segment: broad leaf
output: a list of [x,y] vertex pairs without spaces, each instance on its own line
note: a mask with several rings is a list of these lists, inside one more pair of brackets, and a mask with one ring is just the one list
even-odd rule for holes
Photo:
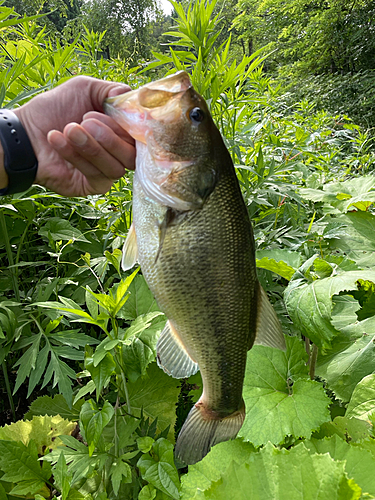
[[213,482],[217,481],[226,471],[231,460],[232,460],[238,465],[242,464],[248,461],[251,453],[255,452],[255,448],[248,442],[244,442],[238,438],[237,439],[220,443],[214,446],[206,456],[199,462],[193,465],[189,466],[189,472],[181,477],[181,500],[189,500],[194,498],[198,484],[200,489],[205,490],[209,488]]
[[338,398],[344,401],[349,401],[353,391],[357,384],[366,376],[375,371],[374,361],[375,351],[375,317],[371,317],[342,328],[341,333],[335,339],[333,347],[324,355],[319,356],[317,364],[316,374],[326,380],[330,389],[333,390]]
[[300,339],[286,337],[287,352],[264,346],[253,346],[248,355],[243,393],[246,409],[246,417],[243,425],[239,433],[241,437],[257,446],[270,442],[277,444],[283,443],[288,435],[296,439],[302,437],[310,437],[312,432],[329,419],[328,407],[330,403],[321,384],[309,379],[306,363],[306,354]]
[[20,495],[34,494],[41,490],[49,480],[51,476],[51,466],[47,463],[39,461],[37,446],[31,439],[26,447],[22,442],[0,440],[0,468],[4,473],[0,480],[18,484],[12,489],[11,494]]
[[132,282],[129,287],[130,296],[125,304],[119,312],[118,317],[133,320],[142,315],[152,312],[159,311],[159,309],[153,296],[143,276],[141,275],[137,275]]
[[360,419],[367,420],[370,414],[372,414],[375,410],[375,373],[363,378],[357,385],[354,390],[351,398],[349,403],[347,407],[346,416],[349,417],[355,417]]
[[266,500],[328,500],[350,500],[359,499],[361,495],[361,489],[353,482],[348,480],[345,475],[344,462],[334,462],[329,455],[311,455],[302,443],[289,451],[275,448],[271,444],[267,445],[257,453],[251,453],[247,461],[239,465],[234,461],[235,457],[228,456],[228,467],[218,480],[204,491],[197,482],[194,499],[225,500],[232,498],[239,500],[259,499]]
[[43,454],[46,448],[53,449],[62,444],[58,436],[64,434],[69,435],[76,427],[76,423],[65,420],[59,415],[51,416],[35,416],[30,420],[20,420],[11,424],[0,428],[0,439],[5,440],[20,441],[27,446],[31,439],[37,448],[38,453]]
[[300,266],[301,262],[301,255],[300,253],[282,249],[273,249],[271,250],[261,250],[256,252],[256,263],[257,267],[266,269],[276,273],[289,281]]
[[90,243],[78,229],[73,227],[71,223],[67,220],[58,217],[54,217],[49,219],[45,225],[39,230],[39,234],[48,238],[51,237],[54,241],[65,240],[72,240],[81,241]]
[[75,403],[70,410],[65,398],[61,395],[56,395],[53,397],[47,396],[43,396],[38,398],[34,401],[31,404],[28,412],[25,416],[26,419],[30,419],[34,416],[43,415],[47,415],[54,416],[59,415],[63,418],[69,420],[78,420],[80,411],[83,404],[85,400],[80,400]]
[[146,376],[138,379],[135,383],[129,383],[128,386],[131,408],[135,415],[139,417],[143,408],[143,414],[149,417],[153,420],[158,417],[158,425],[159,429],[164,430],[167,426],[171,426],[168,437],[174,441],[174,425],[176,418],[175,406],[178,399],[180,381],[168,376],[155,363],[151,363],[147,370]]
[[80,420],[84,430],[85,436],[89,449],[89,455],[92,456],[102,434],[103,430],[110,421],[114,413],[113,407],[107,400],[100,411],[93,400],[90,400],[85,402],[81,409]]
[[331,437],[323,439],[313,439],[305,442],[305,446],[309,449],[311,453],[317,453],[322,454],[329,453],[334,460],[340,460],[345,461],[345,471],[348,477],[353,479],[362,488],[362,492],[370,494],[375,498],[375,456],[360,444],[349,444],[342,439],[337,434]]
[[330,347],[333,338],[339,334],[338,330],[331,324],[332,308],[332,297],[343,291],[357,290],[357,281],[361,279],[375,282],[375,271],[367,270],[369,271],[348,271],[308,283],[303,279],[292,280],[286,290],[284,296],[287,309],[295,325],[301,329],[302,333],[312,340],[318,347]]
[[152,446],[152,453],[147,453],[142,456],[137,463],[144,479],[166,494],[168,494],[172,499],[179,500],[179,478],[177,470],[174,464],[173,453],[173,444],[163,438],[159,438]]

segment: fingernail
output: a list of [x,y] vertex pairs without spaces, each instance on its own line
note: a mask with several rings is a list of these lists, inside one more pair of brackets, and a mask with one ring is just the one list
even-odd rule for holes
[[47,138],[51,145],[57,149],[61,149],[65,147],[67,144],[67,142],[64,137],[61,133],[56,133],[58,132],[53,130],[48,133]]
[[88,139],[87,136],[80,128],[76,127],[72,127],[67,133],[69,140],[73,142],[74,144],[78,146],[82,146],[86,143]]

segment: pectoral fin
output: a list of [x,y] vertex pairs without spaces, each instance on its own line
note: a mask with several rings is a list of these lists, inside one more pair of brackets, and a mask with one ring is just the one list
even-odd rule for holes
[[138,252],[136,236],[134,224],[132,223],[123,247],[122,256],[122,269],[125,271],[132,268],[136,264],[138,257]]
[[157,361],[159,366],[169,375],[175,378],[184,378],[194,374],[198,371],[199,368],[197,363],[191,358],[177,333],[168,320],[166,325],[159,338],[157,345]]
[[262,286],[259,283],[258,296],[257,318],[256,331],[256,337],[254,343],[277,348],[284,350],[286,349],[285,341],[279,320]]

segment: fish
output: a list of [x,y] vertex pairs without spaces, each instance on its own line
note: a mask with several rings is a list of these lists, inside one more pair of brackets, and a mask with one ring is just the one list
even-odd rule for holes
[[285,349],[285,341],[279,321],[257,277],[253,230],[230,154],[202,96],[195,90],[187,73],[181,71],[162,79],[148,83],[140,88],[106,100],[103,108],[136,140],[136,167],[133,182],[133,222],[124,245],[122,265],[125,270],[139,263],[144,277],[160,308],[168,319],[157,343],[157,362],[164,371],[175,378],[186,378],[200,371],[204,388],[201,397],[188,414],[176,441],[175,456],[182,464],[191,465],[201,460],[215,444],[235,438],[245,419],[246,410],[242,395],[247,353],[255,343]]

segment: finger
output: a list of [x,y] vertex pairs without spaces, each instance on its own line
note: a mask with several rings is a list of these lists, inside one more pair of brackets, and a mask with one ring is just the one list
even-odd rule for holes
[[[113,129],[97,119],[86,119],[80,124],[105,150],[112,156],[118,160],[125,167],[129,169],[135,169],[135,153],[134,140],[127,135],[121,134],[122,137],[117,134]],[[129,144],[128,140],[132,141]]]
[[94,111],[90,111],[83,116],[83,120],[90,119],[94,119],[98,120],[112,129],[117,135],[130,144],[135,145],[135,141],[123,127],[111,117],[102,113]]
[[73,169],[75,168],[82,172],[87,177],[105,177],[101,171],[94,165],[87,160],[78,153],[75,146],[70,143],[64,135],[64,134],[57,130],[53,130],[48,133],[47,138],[49,143],[59,154],[62,158],[68,162],[68,168]]
[[64,135],[77,153],[91,164],[98,168],[107,178],[114,179],[118,179],[124,175],[125,171],[125,167],[133,167],[135,152],[133,147],[126,142],[121,140],[111,129],[98,122],[92,120],[86,126],[91,128],[92,133],[101,140],[101,144],[84,128],[80,125],[73,123],[68,124],[63,131]]
[[128,85],[124,84],[119,84],[119,85],[115,87],[110,89],[108,93],[108,97],[113,97],[119,95],[120,95],[126,92],[131,91],[131,89]]

